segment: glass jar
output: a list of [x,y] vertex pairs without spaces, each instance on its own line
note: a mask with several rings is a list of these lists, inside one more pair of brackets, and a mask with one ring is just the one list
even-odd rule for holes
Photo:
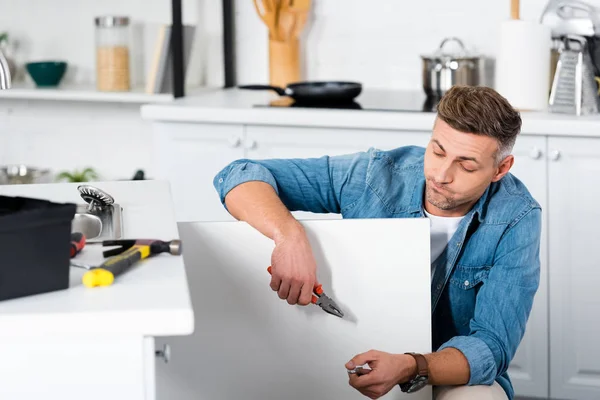
[[99,91],[130,91],[130,54],[129,43],[130,39],[129,24],[129,18],[121,16],[104,16],[95,18],[96,54],[96,86]]

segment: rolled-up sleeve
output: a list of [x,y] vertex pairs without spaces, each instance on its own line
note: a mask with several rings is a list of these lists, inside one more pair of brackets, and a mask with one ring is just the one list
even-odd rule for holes
[[456,336],[444,343],[437,351],[450,347],[460,350],[467,360],[470,368],[470,377],[468,385],[491,385],[498,376],[506,372],[523,337],[536,293],[539,286],[540,268],[541,210],[537,206],[529,210],[526,214],[507,229],[497,248],[495,259],[488,276],[477,295],[474,315],[470,322],[470,333],[466,336]]
[[234,161],[217,173],[213,180],[213,184],[219,196],[221,203],[226,207],[225,198],[232,189],[243,183],[251,181],[261,181],[271,185],[282,201],[290,211],[308,211],[318,213],[340,213],[343,208],[355,200],[358,195],[362,193],[366,184],[366,176],[371,153],[374,149],[368,151],[334,156],[324,156],[316,158],[290,159],[268,159],[262,160],[242,159]]

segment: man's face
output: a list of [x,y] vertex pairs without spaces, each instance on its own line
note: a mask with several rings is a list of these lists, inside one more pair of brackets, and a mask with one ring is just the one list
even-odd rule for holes
[[496,139],[486,136],[459,132],[440,119],[436,119],[431,139],[427,147],[424,160],[424,172],[426,180],[425,206],[427,211],[435,215],[446,216],[461,216],[466,214],[484,192],[489,184],[500,179],[508,172],[514,161],[513,156],[508,156],[497,165],[495,157],[499,147]]

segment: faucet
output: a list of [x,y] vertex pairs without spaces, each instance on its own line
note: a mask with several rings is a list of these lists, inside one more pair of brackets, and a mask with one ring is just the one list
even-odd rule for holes
[[9,67],[8,63],[4,55],[0,49],[0,90],[9,89],[11,86],[11,79]]

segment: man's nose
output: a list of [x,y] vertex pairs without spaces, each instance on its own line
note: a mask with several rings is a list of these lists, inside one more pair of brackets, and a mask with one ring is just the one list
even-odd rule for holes
[[446,160],[441,163],[437,169],[435,174],[435,178],[437,183],[450,183],[452,180],[452,161],[450,160]]

